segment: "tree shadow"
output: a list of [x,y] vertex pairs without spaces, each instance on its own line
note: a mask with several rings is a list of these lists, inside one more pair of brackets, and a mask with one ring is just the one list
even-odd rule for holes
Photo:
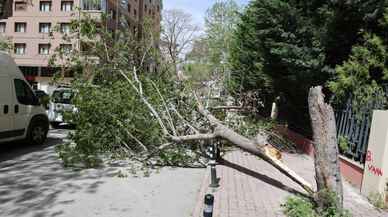
[[255,171],[239,165],[229,161],[225,159],[220,159],[219,162],[222,165],[236,170],[240,172],[260,180],[268,184],[295,195],[309,199],[312,197],[308,195],[295,189],[283,184],[283,183],[266,175],[259,173]]
[[62,208],[75,202],[71,195],[80,193],[93,194],[97,193],[99,188],[104,182],[99,178],[106,177],[111,177],[111,173],[109,169],[78,171],[64,168],[55,150],[56,145],[63,143],[63,139],[56,136],[50,133],[51,136],[43,146],[33,146],[18,142],[8,143],[0,147],[0,216],[4,217],[9,216],[57,216],[63,213]]

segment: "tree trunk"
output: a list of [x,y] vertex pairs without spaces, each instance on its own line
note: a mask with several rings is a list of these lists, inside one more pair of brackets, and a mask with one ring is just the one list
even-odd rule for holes
[[267,162],[273,166],[279,171],[301,186],[304,189],[311,195],[314,193],[312,186],[300,176],[288,167],[282,162],[274,157],[269,155],[265,152],[263,144],[257,144],[253,141],[235,132],[222,124],[218,124],[216,128],[214,133],[219,137],[227,140],[243,150],[248,152],[259,157]]
[[343,193],[341,177],[339,165],[338,148],[336,134],[336,126],[333,108],[324,102],[324,96],[322,92],[322,87],[318,86],[310,89],[308,100],[314,141],[314,159],[318,194],[316,196],[316,202],[320,208],[324,208],[333,202],[325,195],[319,192],[333,192],[336,194],[337,198],[336,204],[338,208],[342,208],[343,202]]
[[[202,105],[199,102],[198,108],[199,112],[205,117],[206,117],[214,128],[213,136],[227,140],[236,146],[243,150],[248,152],[261,158],[273,166],[282,173],[298,184],[310,194],[313,195],[314,191],[311,185],[282,162],[274,157],[267,154],[264,149],[264,145],[269,144],[265,135],[256,135],[262,138],[257,138],[256,137],[256,141],[247,138],[237,133],[228,127],[223,124],[208,111],[204,109]],[[257,140],[267,144],[257,144]]]

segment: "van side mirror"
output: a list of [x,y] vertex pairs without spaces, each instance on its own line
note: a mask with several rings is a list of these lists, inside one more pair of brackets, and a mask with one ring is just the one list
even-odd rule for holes
[[36,105],[37,106],[41,105],[39,98],[34,95],[33,96],[32,101],[32,105]]

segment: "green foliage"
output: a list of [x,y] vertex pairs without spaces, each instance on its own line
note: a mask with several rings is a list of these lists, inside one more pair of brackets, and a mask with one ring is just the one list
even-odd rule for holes
[[352,217],[348,210],[339,209],[336,205],[336,197],[335,193],[326,191],[325,190],[318,193],[320,198],[324,198],[328,202],[324,208],[319,209],[315,206],[317,205],[311,201],[304,198],[296,197],[291,197],[287,198],[286,202],[283,206],[283,210],[285,215],[289,217]]
[[252,138],[256,136],[258,132],[262,130],[267,131],[269,131],[273,130],[276,124],[274,121],[261,119],[257,120],[251,117],[245,117],[241,120],[238,120],[239,124],[235,127],[235,130],[242,135],[243,135],[249,138]]
[[[70,142],[57,147],[58,155],[63,159],[65,166],[75,166],[94,167],[99,165],[106,156],[131,158],[135,159],[144,158],[141,163],[158,162],[159,164],[178,165],[190,164],[198,159],[196,152],[197,146],[182,144],[178,147],[172,146],[160,152],[159,146],[166,143],[165,137],[157,120],[140,97],[144,97],[152,105],[166,123],[175,124],[176,116],[168,114],[165,108],[167,104],[177,101],[179,87],[171,78],[168,72],[161,71],[157,74],[147,69],[152,67],[148,62],[158,63],[159,55],[157,48],[153,46],[154,42],[154,36],[148,23],[143,24],[143,37],[140,39],[130,31],[124,28],[113,33],[88,15],[84,15],[82,19],[71,22],[72,32],[67,36],[69,41],[74,37],[80,37],[81,50],[73,49],[69,54],[58,49],[51,60],[51,64],[57,64],[64,70],[72,70],[75,74],[75,78],[70,86],[77,92],[72,102],[77,109],[76,113],[66,113],[65,118],[75,125],[75,131],[70,134]],[[101,18],[103,23],[106,18],[104,14]],[[184,114],[191,115],[186,110]]]
[[313,204],[309,201],[308,200],[297,197],[290,197],[288,198],[287,198],[286,202],[283,206],[284,210],[284,214],[289,217],[318,217],[318,216],[315,211],[314,208]]
[[183,68],[184,74],[188,77],[190,81],[194,83],[198,83],[209,80],[210,79],[212,74],[211,67],[210,65],[206,63],[194,62],[193,63],[189,63],[184,65]]
[[0,36],[0,51],[11,52],[13,50],[13,46],[9,38],[7,38]]
[[226,1],[219,1],[213,4],[212,7],[207,10],[205,20],[205,29],[207,44],[209,52],[209,61],[215,68],[220,67],[226,63],[229,53],[229,49],[231,45],[233,34],[238,18],[239,7],[237,3],[233,0],[228,0]]
[[342,153],[346,152],[349,148],[349,143],[347,138],[343,136],[340,136],[338,140],[339,142],[339,149],[341,153]]
[[368,199],[372,204],[373,205],[378,208],[381,209],[388,209],[388,205],[385,200],[384,195],[381,194],[377,192],[373,193],[370,193],[370,195],[368,195]]
[[321,215],[318,216],[327,217],[349,217],[351,216],[349,212],[349,211],[342,209],[337,206],[338,202],[337,204],[338,199],[336,193],[328,190],[322,190],[318,193],[317,197],[323,204],[322,206],[317,208],[317,213]]
[[[244,93],[254,92],[260,97],[260,103],[264,105],[261,114],[269,115],[271,104],[279,95],[281,99],[279,111],[281,118],[285,118],[288,123],[308,130],[309,122],[307,107],[307,94],[310,87],[327,83],[331,79],[335,81],[339,70],[338,65],[348,60],[356,45],[365,50],[370,49],[370,45],[381,45],[374,53],[386,50],[388,28],[388,4],[388,0],[340,1],[334,1],[314,0],[310,1],[282,0],[252,0],[241,16],[234,34],[229,59],[231,67],[231,78],[232,82],[228,84],[230,92],[238,96],[244,96]],[[370,81],[370,85],[352,89],[357,86],[353,85],[347,89],[335,88],[337,91],[357,93],[362,100],[370,96],[380,97],[376,95],[379,90],[380,81],[376,81],[377,85]],[[372,44],[359,44],[364,41],[362,32],[369,32],[372,39]],[[360,104],[365,104],[365,101],[356,100]],[[342,70],[350,70],[350,64],[348,68],[342,68]],[[377,55],[376,58],[380,61],[382,57]],[[374,38],[380,38],[380,43]],[[347,72],[346,77],[353,72]],[[358,70],[356,65],[352,65]]]
[[282,95],[288,101],[290,105],[297,106],[306,105],[306,98],[308,89],[313,85],[325,79],[327,75],[322,71],[324,58],[322,54],[322,48],[314,30],[315,27],[310,19],[306,18],[295,6],[288,2],[280,0],[266,0],[262,1],[252,1],[243,14],[235,32],[233,45],[231,49],[230,63],[232,68],[232,73],[231,75],[233,83],[229,87],[231,91],[235,92],[244,91],[242,92],[253,91],[258,93],[268,113],[275,98]]
[[341,65],[336,67],[336,77],[328,83],[329,88],[335,95],[339,101],[346,101],[344,100],[352,96],[353,107],[354,111],[358,114],[365,112],[375,107],[370,105],[380,104],[385,106],[386,102],[386,98],[384,95],[384,91],[380,85],[382,83],[388,79],[388,71],[387,67],[388,61],[388,52],[381,38],[375,35],[365,34],[364,43],[353,47],[351,54],[348,60]]

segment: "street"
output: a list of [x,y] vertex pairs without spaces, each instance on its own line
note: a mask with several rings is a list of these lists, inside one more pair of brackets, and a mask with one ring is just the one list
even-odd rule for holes
[[125,216],[152,217],[181,217],[190,216],[196,203],[198,193],[205,170],[201,169],[180,169],[164,168],[158,173],[152,173],[150,177],[141,176],[137,178],[130,176],[123,178],[116,176],[120,166],[112,166],[95,169],[90,169],[78,171],[63,168],[62,164],[55,151],[55,146],[63,142],[69,130],[65,129],[56,129],[49,132],[49,138],[43,146],[31,146],[20,143],[0,144],[0,217],[7,217],[31,217],[55,216],[82,217],[96,216],[115,217]]

